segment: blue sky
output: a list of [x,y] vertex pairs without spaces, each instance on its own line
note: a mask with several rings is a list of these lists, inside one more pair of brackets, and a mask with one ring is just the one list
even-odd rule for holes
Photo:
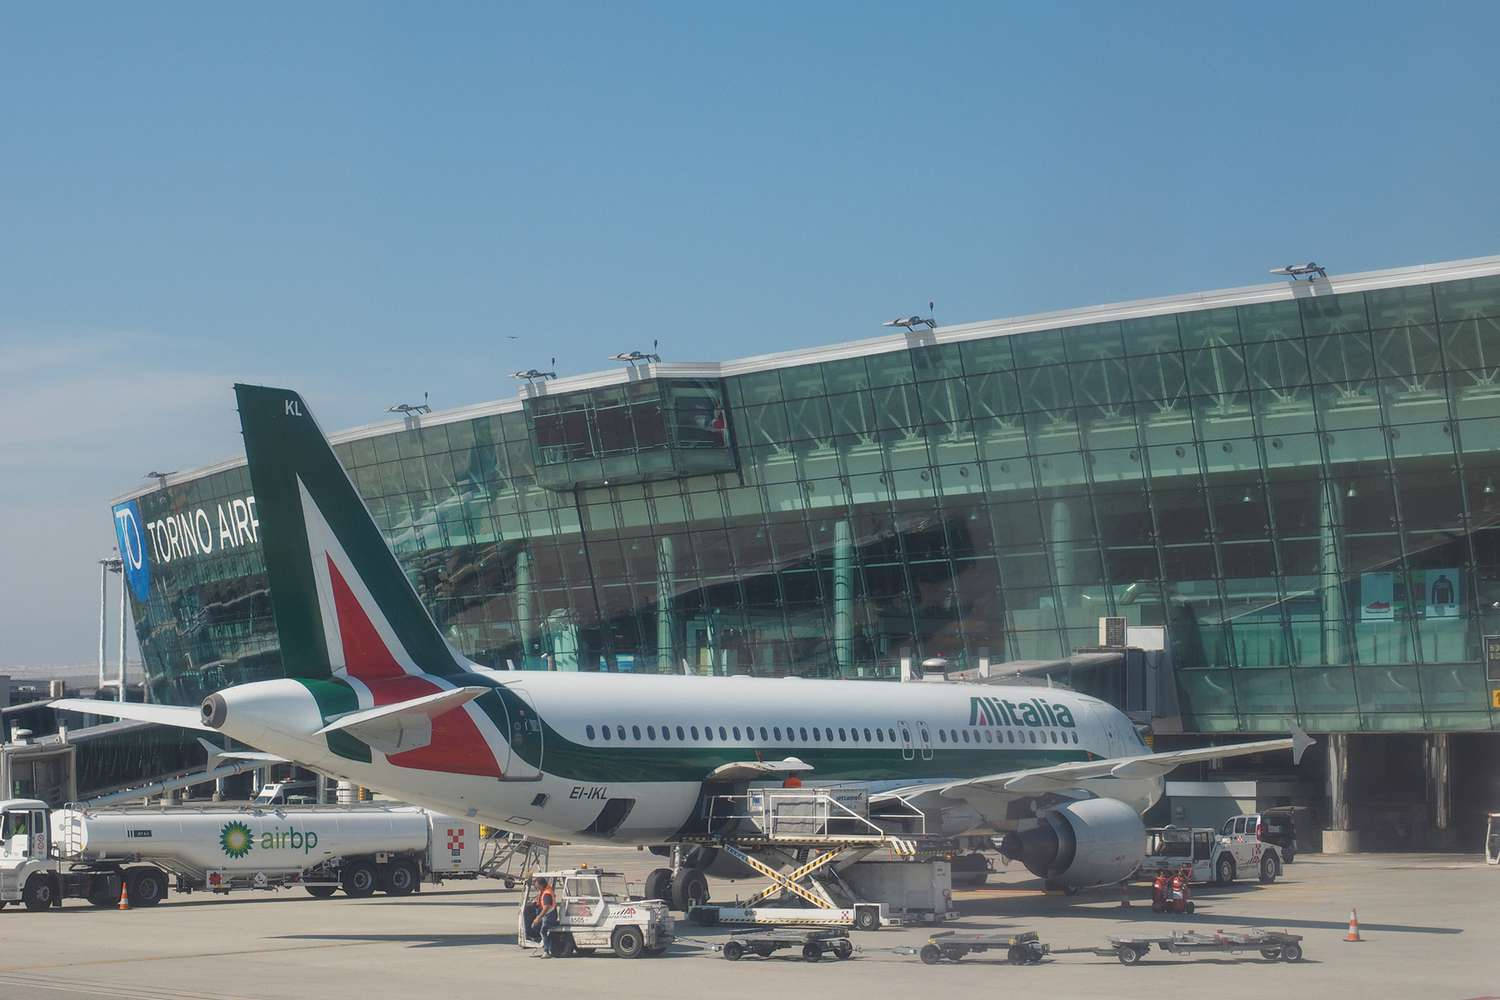
[[1500,252],[1495,166],[1500,143],[1494,51],[1500,8],[1492,4],[769,4],[78,4],[9,5],[0,15],[0,386],[9,407],[0,445],[0,540],[7,570],[0,588],[0,665],[87,663],[94,657],[95,560],[113,547],[107,501],[154,468],[191,468],[239,449],[230,381],[263,378],[301,387],[330,429],[370,422],[390,403],[428,393],[443,408],[513,393],[508,372],[556,357],[564,373],[601,369],[607,355],[658,339],[668,360],[717,359],[875,335],[882,320],[935,302],[942,323],[1256,282],[1272,264],[1314,257],[1338,273]]

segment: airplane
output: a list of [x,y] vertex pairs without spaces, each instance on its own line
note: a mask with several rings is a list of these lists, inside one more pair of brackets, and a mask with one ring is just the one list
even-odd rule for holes
[[1180,765],[1290,749],[1297,763],[1312,739],[1295,727],[1291,737],[1152,754],[1127,716],[1104,701],[1063,688],[965,683],[864,683],[848,680],[504,671],[473,663],[446,640],[422,603],[301,396],[292,390],[240,384],[235,388],[285,677],[223,687],[195,708],[61,698],[54,708],[217,733],[259,750],[247,759],[281,758],[401,800],[549,841],[643,846],[673,856],[672,883],[706,887],[703,871],[715,872],[716,852],[701,849],[710,798],[810,778],[820,787],[856,786],[867,792],[872,818],[897,824],[919,809],[926,832],[973,844],[1003,836],[1002,852],[1054,886],[1070,890],[1122,881],[1145,852],[1141,814],[1162,796],[1164,775]]

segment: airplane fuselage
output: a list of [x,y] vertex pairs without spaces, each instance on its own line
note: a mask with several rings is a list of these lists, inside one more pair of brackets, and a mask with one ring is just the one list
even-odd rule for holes
[[[1107,703],[1063,689],[950,683],[910,683],[487,671],[479,667],[446,683],[489,687],[494,691],[457,710],[469,716],[467,745],[433,746],[420,758],[359,749],[313,733],[330,720],[305,681],[261,681],[220,691],[226,707],[220,730],[237,740],[420,805],[557,841],[657,844],[669,842],[689,825],[710,774],[723,764],[798,758],[812,768],[798,776],[809,786],[859,785],[874,791],[1019,771],[1051,765],[1148,753],[1128,718]],[[1080,791],[1123,800],[1142,812],[1161,796],[1160,778],[1127,780],[1107,777],[1078,781]],[[1004,825],[983,821],[970,809],[930,818],[947,835],[999,831]],[[472,767],[465,763],[482,758],[494,766]],[[453,764],[432,770],[434,760]]]

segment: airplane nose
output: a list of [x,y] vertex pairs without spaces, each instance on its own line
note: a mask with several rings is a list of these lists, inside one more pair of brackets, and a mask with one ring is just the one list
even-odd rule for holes
[[207,697],[203,702],[200,709],[203,724],[213,729],[220,729],[227,716],[227,704],[221,695],[216,693]]

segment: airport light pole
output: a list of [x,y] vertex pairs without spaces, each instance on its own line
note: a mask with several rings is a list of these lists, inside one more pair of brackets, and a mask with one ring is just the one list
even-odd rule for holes
[[[111,686],[117,687],[119,701],[124,701],[126,618],[127,611],[123,567],[123,559],[116,557],[99,560],[100,570],[100,597],[98,663],[98,688],[100,692]],[[118,637],[119,645],[117,662],[119,678],[116,683],[106,679],[107,601],[107,581],[109,573],[119,573],[121,577],[119,611]]]

